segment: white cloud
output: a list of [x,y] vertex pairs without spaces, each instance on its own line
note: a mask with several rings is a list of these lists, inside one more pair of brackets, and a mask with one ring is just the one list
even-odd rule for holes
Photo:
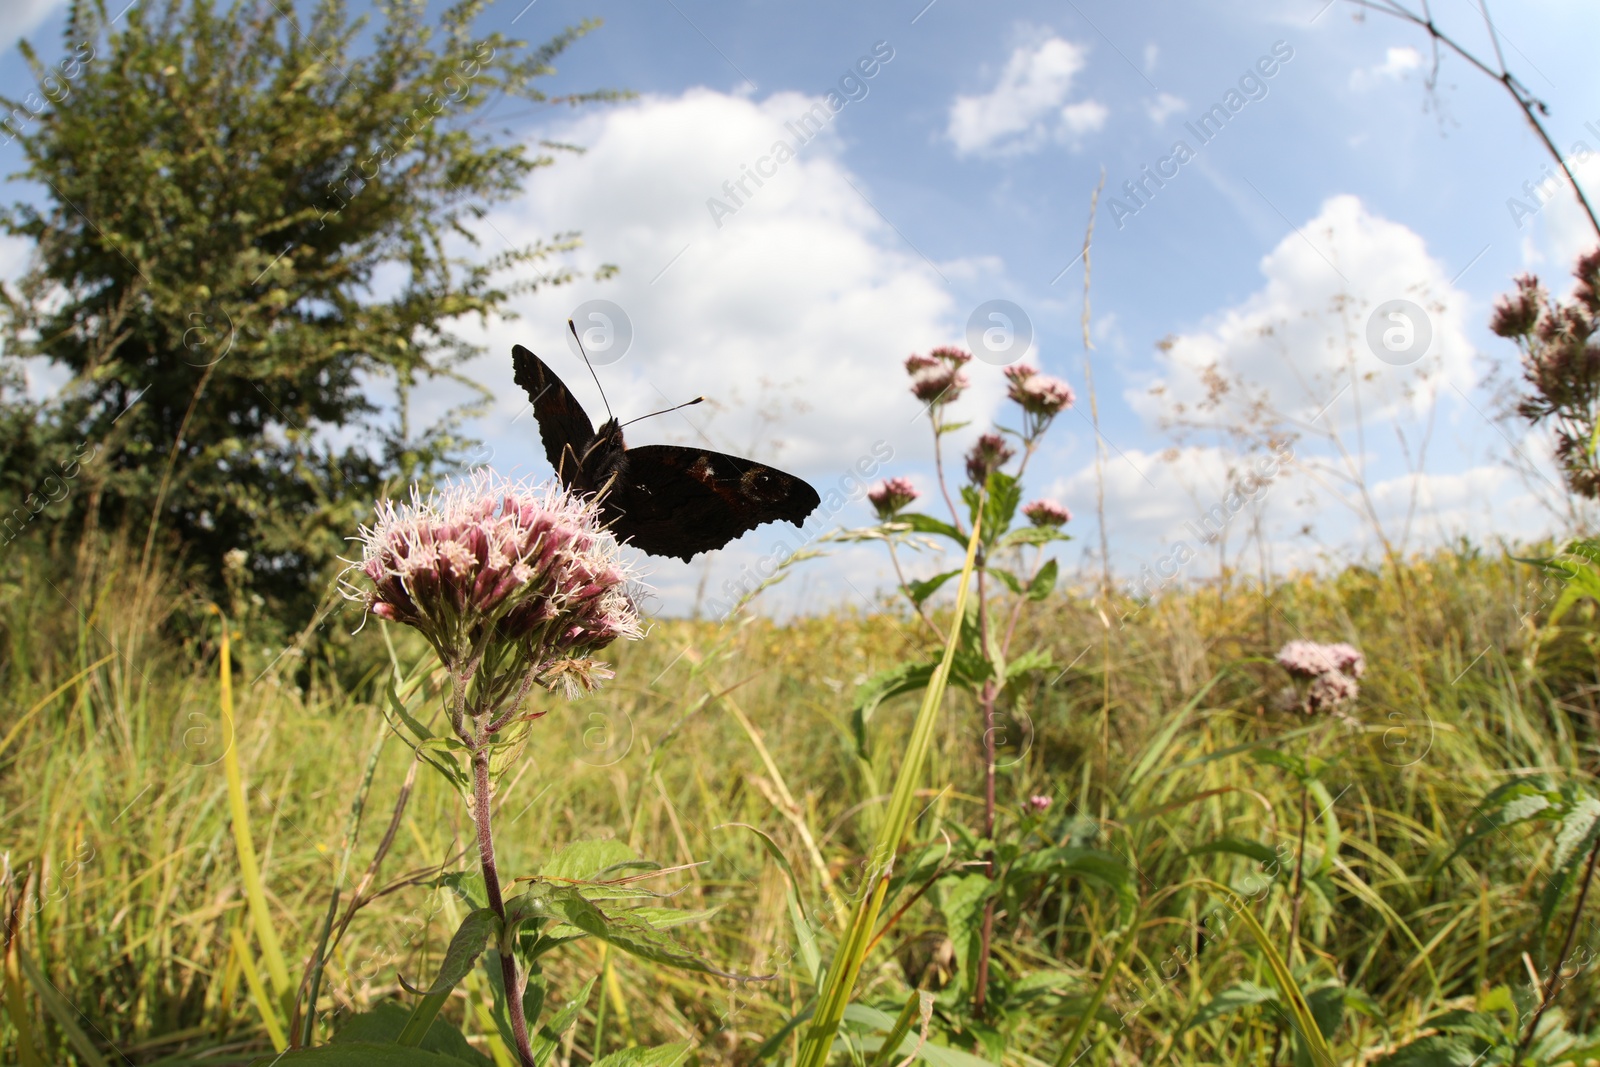
[[[907,353],[959,341],[969,308],[956,306],[938,272],[903,241],[862,194],[892,212],[892,205],[839,161],[840,145],[828,127],[780,166],[772,160],[775,142],[795,143],[787,124],[817,105],[818,99],[784,92],[759,100],[695,88],[678,97],[648,97],[538,133],[587,150],[536,174],[521,200],[489,217],[485,250],[521,243],[561,230],[581,230],[584,243],[571,260],[586,276],[605,262],[621,267],[615,279],[555,288],[515,300],[520,322],[493,321],[480,339],[491,354],[467,369],[496,393],[496,411],[476,429],[496,446],[498,469],[549,476],[525,400],[512,384],[509,349],[520,342],[542,355],[596,416],[604,410],[588,374],[565,345],[565,321],[579,302],[600,297],[624,307],[635,337],[626,358],[598,370],[612,408],[623,420],[704,393],[716,403],[641,423],[627,431],[630,444],[703,442],[781,466],[810,479],[825,496],[882,440],[895,454],[883,473],[902,473],[931,457],[926,421],[908,392],[901,362]],[[713,561],[708,596],[781,539],[794,540],[792,526],[762,526]],[[689,606],[703,565],[651,560],[652,579],[669,611]],[[1005,393],[999,368],[975,365],[973,393],[963,404],[980,421]],[[948,278],[993,274],[993,263],[963,261],[939,266]],[[867,508],[858,502],[837,513],[831,524],[867,522]],[[711,198],[737,209],[714,220]],[[856,576],[863,590],[877,585],[876,561],[871,575]],[[771,172],[759,185],[746,176],[756,167]]]
[[961,155],[982,153],[1013,154],[1034,151],[1050,140],[1066,143],[1102,127],[1108,112],[1103,105],[1090,99],[1068,104],[1075,78],[1086,67],[1086,47],[1053,35],[1036,45],[1018,47],[1012,53],[994,88],[985,94],[957,96],[950,106],[947,134]]
[[1154,100],[1146,102],[1145,107],[1146,113],[1152,122],[1158,126],[1164,124],[1169,117],[1187,107],[1187,102],[1182,98],[1166,92],[1161,92]]
[[[1240,303],[1218,313],[1199,328],[1173,337],[1158,357],[1161,369],[1151,392],[1129,391],[1129,404],[1151,420],[1252,421],[1252,405],[1261,404],[1292,419],[1310,420],[1332,403],[1333,418],[1358,406],[1362,418],[1383,419],[1422,410],[1447,383],[1469,390],[1474,380],[1466,322],[1467,298],[1451,284],[1444,265],[1429,255],[1422,238],[1405,226],[1369,213],[1356,196],[1340,195],[1325,201],[1318,215],[1287,236],[1259,262],[1264,285]],[[1405,299],[1422,311],[1397,318],[1377,316],[1382,304]],[[1431,332],[1431,343],[1410,362],[1401,350],[1424,336]],[[1388,359],[1368,344],[1369,328]]]
[[1383,63],[1352,71],[1349,82],[1351,89],[1364,92],[1386,82],[1394,82],[1402,80],[1412,72],[1421,68],[1423,61],[1422,54],[1415,48],[1410,46],[1388,47]]
[[65,0],[7,0],[5,4],[0,6],[0,40],[8,44],[25,35],[41,23],[58,8],[65,6]]
[[[1595,248],[1597,240],[1593,224],[1578,201],[1566,176],[1551,164],[1547,164],[1539,175],[1530,180],[1533,196],[1525,189],[1517,189],[1507,204],[1508,212],[1524,231],[1523,256],[1526,266],[1538,271],[1547,287],[1557,293],[1568,293],[1575,283],[1571,271],[1578,257]],[[1567,163],[1583,189],[1590,204],[1600,211],[1600,145],[1588,146],[1588,154],[1568,156]]]

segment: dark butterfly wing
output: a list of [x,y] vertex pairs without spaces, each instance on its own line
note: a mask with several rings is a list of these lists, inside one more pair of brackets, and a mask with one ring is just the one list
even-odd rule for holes
[[697,448],[657,445],[627,449],[622,473],[601,504],[606,524],[622,539],[650,554],[690,560],[695,554],[720,548],[744,533],[765,523],[783,520],[799,526],[821,502],[816,490],[803,480],[754,461]]
[[539,357],[521,345],[513,347],[514,381],[526,391],[532,403],[547,457],[563,484],[570,487],[580,471],[577,455],[595,437],[595,430],[589,418],[573,394]]

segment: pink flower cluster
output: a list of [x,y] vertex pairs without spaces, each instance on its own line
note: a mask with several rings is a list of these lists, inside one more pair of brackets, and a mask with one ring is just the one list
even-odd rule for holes
[[380,502],[374,524],[361,530],[363,557],[357,567],[371,585],[354,593],[374,616],[415,627],[430,641],[447,665],[458,665],[483,653],[492,638],[519,644],[538,660],[584,656],[622,637],[637,638],[643,633],[614,541],[601,527],[595,505],[553,485],[538,490],[485,472],[422,499],[414,490],[410,503]]
[[910,481],[903,476],[882,481],[867,494],[868,499],[875,509],[879,519],[888,520],[914,501],[920,495]]
[[1072,517],[1068,508],[1052,500],[1041,499],[1029,503],[1022,508],[1022,512],[1029,520],[1031,524],[1037,527],[1059,527],[1069,522]]
[[1053,801],[1051,797],[1044,795],[1032,795],[1028,801],[1028,807],[1033,813],[1041,814],[1048,810],[1052,805]]
[[989,474],[998,470],[1014,457],[1015,452],[1001,434],[987,433],[979,437],[966,457],[966,468],[969,480],[975,486],[983,486],[986,482]]
[[1358,679],[1364,674],[1365,660],[1363,654],[1347,643],[1323,644],[1306,640],[1295,640],[1284,645],[1277,655],[1276,660],[1303,688],[1304,709],[1308,712],[1329,710],[1354,700],[1359,691]]
[[933,349],[928,355],[914,354],[905,359],[904,367],[911,378],[911,392],[920,401],[931,406],[943,406],[956,400],[970,383],[962,367],[972,359],[970,354],[950,346]]
[[1050,419],[1072,405],[1075,400],[1075,393],[1067,382],[1058,378],[1040,373],[1037,369],[1025,364],[1018,364],[1007,368],[1005,374],[1009,382],[1008,396],[1029,414],[1042,419]]

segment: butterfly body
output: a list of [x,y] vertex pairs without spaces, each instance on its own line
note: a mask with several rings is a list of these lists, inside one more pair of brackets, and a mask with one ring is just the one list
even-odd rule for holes
[[548,460],[567,489],[599,498],[603,522],[620,538],[651,554],[689,560],[696,554],[718,548],[760,524],[783,520],[799,526],[821,502],[817,492],[802,479],[751,460],[699,448],[656,445],[627,449],[619,421],[612,417],[596,431],[575,397],[541,359],[519,344],[512,349],[516,383],[530,395]]

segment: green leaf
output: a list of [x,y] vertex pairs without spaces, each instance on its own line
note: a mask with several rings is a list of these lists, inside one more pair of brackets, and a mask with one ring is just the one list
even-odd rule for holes
[[1023,587],[1021,581],[1018,576],[1004,569],[990,566],[985,568],[985,572],[999,578],[1012,592],[1021,595]]
[[1021,545],[1032,545],[1039,546],[1057,541],[1068,541],[1072,538],[1057,527],[1025,526],[1012,531],[999,540],[995,546],[996,550]]
[[291,1051],[276,1056],[263,1056],[251,1062],[250,1067],[358,1067],[460,1067],[462,1060],[437,1052],[406,1046],[365,1042],[351,1042],[326,1045],[308,1049]]
[[1488,1064],[1504,1062],[1498,1059],[1485,1061],[1479,1043],[1460,1036],[1431,1035],[1414,1041],[1375,1061],[1374,1067],[1484,1067]]
[[1309,775],[1306,761],[1299,756],[1269,748],[1258,748],[1250,751],[1250,758],[1256,762],[1276,767],[1288,773],[1298,779],[1303,780]]
[[886,699],[925,688],[937,665],[933,664],[903,664],[877,673],[857,688],[852,713],[852,726],[858,753],[863,759],[867,759],[869,751],[866,729],[875,710]]
[[1032,671],[1054,671],[1055,664],[1049,652],[1041,649],[1032,649],[1007,662],[1005,666],[1005,681],[1008,683],[1017,677]]
[[574,890],[556,890],[546,899],[546,908],[563,918],[569,925],[632,955],[668,966],[727,978],[746,979],[750,977],[721,970],[634,914],[626,911],[609,916]]
[[1048,597],[1054,589],[1058,579],[1058,562],[1052,558],[1045,563],[1037,572],[1029,584],[1027,594],[1028,600],[1041,601]]
[[542,878],[559,881],[574,882],[592,881],[609,869],[638,861],[639,857],[627,844],[614,838],[572,842],[548,860],[539,873]]
[[530,1036],[530,1048],[534,1055],[535,1067],[543,1067],[560,1043],[564,1035],[574,1025],[590,995],[596,979],[590,978],[576,998],[571,999],[546,1023],[540,1026],[536,1034]]
[[1562,819],[1551,864],[1554,869],[1564,868],[1580,857],[1586,855],[1600,831],[1600,802],[1588,796],[1580,796],[1569,808]]
[[[332,1039],[335,1044],[362,1042],[370,1044],[396,1043],[411,1013],[400,1003],[390,1000],[381,1002],[368,1011],[350,1017]],[[455,1060],[481,1067],[492,1067],[493,1061],[473,1048],[459,1030],[446,1020],[435,1018],[418,1048],[448,1056]]]
[[1192,848],[1186,855],[1190,857],[1221,853],[1238,855],[1255,860],[1265,865],[1275,865],[1279,863],[1279,856],[1273,848],[1263,843],[1229,836],[1218,838]]
[[986,542],[991,545],[1008,531],[1021,500],[1022,488],[1017,478],[1002,471],[993,471],[988,478],[984,502],[985,510],[983,522]]
[[396,1040],[401,1045],[419,1046],[452,990],[469,973],[489,942],[496,941],[501,930],[499,917],[489,908],[471,911],[464,919],[448,945],[437,976],[433,984],[413,1008],[409,1018]]
[[[938,1044],[930,1039],[916,1053],[916,1058],[933,1067],[997,1067],[994,1063],[965,1051]],[[844,1009],[845,1020],[880,1034],[887,1034],[894,1028],[895,1017],[879,1009],[853,1002]],[[902,1058],[911,1053],[918,1040],[918,1034],[907,1034],[897,1051]],[[883,1042],[881,1038],[868,1038],[860,1043],[866,1052],[876,1052]]]
[[904,523],[915,532],[945,536],[965,548],[967,538],[953,526],[945,522],[920,513],[904,513],[897,516],[894,521]]
[[998,884],[986,874],[976,872],[942,882],[943,891],[939,906],[946,919],[947,933],[953,945],[957,973],[962,976],[965,990],[973,990],[981,927],[983,903],[998,890]]
[[1504,783],[1485,796],[1475,809],[1475,828],[1460,841],[1440,866],[1447,865],[1473,843],[1502,829],[1536,818],[1543,817],[1561,798],[1546,775],[1531,775]]
[[1271,1002],[1275,1004],[1280,1000],[1278,991],[1243,980],[1219,992],[1199,1010],[1184,1029],[1193,1029],[1238,1012],[1249,1007]]
[[624,1049],[607,1055],[594,1062],[593,1067],[676,1067],[687,1055],[690,1047],[688,1043],[674,1043],[651,1048],[635,1047]]
[[953,570],[936,575],[927,579],[908,583],[905,589],[907,595],[915,605],[921,605],[950,579],[959,576],[961,570]]

